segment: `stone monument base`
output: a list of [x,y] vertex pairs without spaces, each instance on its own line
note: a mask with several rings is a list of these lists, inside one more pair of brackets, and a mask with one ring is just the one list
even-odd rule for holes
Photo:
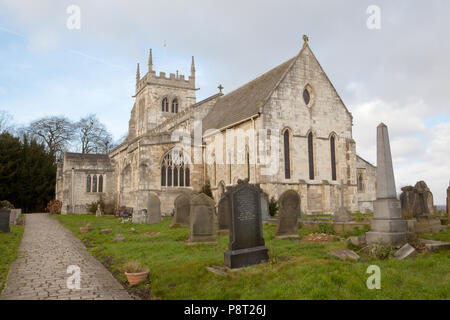
[[189,245],[193,245],[201,243],[202,244],[217,244],[215,236],[207,235],[203,236],[197,235],[193,236],[191,235],[188,242]]
[[424,216],[420,217],[417,217],[414,226],[414,232],[421,234],[424,233],[435,233],[441,231],[443,228],[441,221],[439,217],[431,216]]
[[365,234],[366,244],[378,244],[387,245],[389,244],[395,246],[403,245],[404,244],[415,239],[415,234],[412,232],[384,232],[370,231]]
[[227,229],[220,229],[216,231],[217,235],[225,235],[229,234],[229,230]]
[[229,250],[224,253],[224,262],[226,266],[232,269],[237,268],[258,264],[269,260],[268,252],[268,248],[265,246],[260,246],[256,247],[249,248],[236,250]]

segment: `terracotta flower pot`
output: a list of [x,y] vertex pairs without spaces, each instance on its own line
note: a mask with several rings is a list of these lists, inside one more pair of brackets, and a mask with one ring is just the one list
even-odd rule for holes
[[147,269],[142,272],[136,273],[129,273],[125,272],[125,274],[127,277],[128,281],[132,286],[146,279],[150,270]]
[[89,227],[80,227],[80,233],[87,233],[89,231]]

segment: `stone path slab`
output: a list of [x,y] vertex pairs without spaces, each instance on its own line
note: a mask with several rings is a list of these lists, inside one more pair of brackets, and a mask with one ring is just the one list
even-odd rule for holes
[[[12,264],[0,300],[115,300],[128,300],[133,299],[122,286],[102,264],[90,255],[80,240],[58,222],[47,214],[26,214],[25,219],[25,229],[18,257]],[[80,289],[68,289],[66,280],[73,275],[67,272],[67,268],[72,265],[78,266],[80,270]]]

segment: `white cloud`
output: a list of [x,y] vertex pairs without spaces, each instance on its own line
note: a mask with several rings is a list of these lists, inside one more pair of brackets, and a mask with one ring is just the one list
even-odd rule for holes
[[353,106],[354,126],[353,134],[357,148],[357,153],[374,164],[376,163],[376,127],[381,121],[388,126],[397,190],[406,185],[413,185],[420,180],[424,180],[434,194],[435,204],[445,204],[445,193],[450,177],[450,163],[449,159],[450,141],[450,120],[430,127],[425,126],[424,117],[430,108],[419,101],[415,101],[408,105],[400,106],[395,103],[390,103],[380,100],[376,100]]

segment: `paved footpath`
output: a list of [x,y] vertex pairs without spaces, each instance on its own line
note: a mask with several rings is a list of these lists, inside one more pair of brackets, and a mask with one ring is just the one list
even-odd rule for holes
[[[12,264],[0,300],[38,299],[63,300],[125,300],[133,299],[122,286],[103,265],[90,255],[80,240],[58,222],[47,214],[25,214],[25,229],[18,257]],[[67,279],[73,275],[66,272],[69,265],[75,265],[79,267],[81,272],[81,283],[79,290],[67,288]]]

